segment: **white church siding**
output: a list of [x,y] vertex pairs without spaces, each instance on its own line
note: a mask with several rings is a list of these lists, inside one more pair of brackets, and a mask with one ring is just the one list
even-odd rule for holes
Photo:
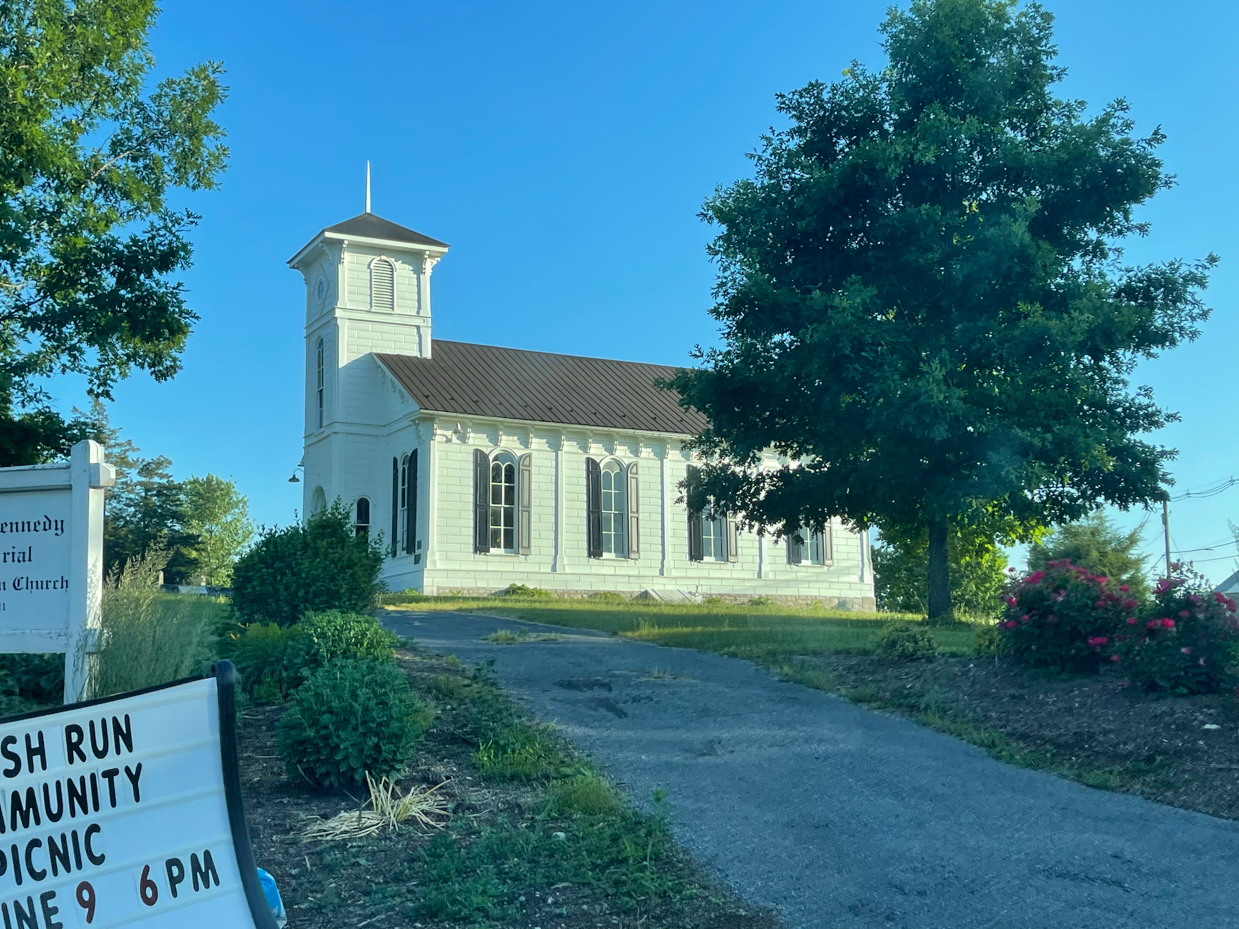
[[[693,459],[681,443],[706,422],[698,412],[684,410],[654,382],[674,369],[440,341],[431,340],[430,273],[448,246],[367,213],[324,230],[290,261],[306,279],[306,424],[304,454],[304,509],[338,500],[354,511],[359,496],[369,499],[370,533],[382,536],[387,553],[382,575],[390,588],[491,593],[514,583],[580,595],[604,591],[783,597],[872,609],[873,584],[865,538],[839,525],[832,527],[834,558],[826,565],[788,564],[787,544],[741,532],[733,561],[694,560],[690,557],[689,520],[679,487]],[[509,451],[515,467],[529,455],[528,553],[475,552],[474,455]],[[590,557],[588,460],[620,462],[626,478],[637,465],[639,551],[635,557]],[[393,534],[393,465],[417,453],[413,552],[400,545],[401,527]],[[321,337],[324,349],[323,422],[318,417],[317,346]]]
[[[740,532],[737,561],[694,561],[689,559],[688,514],[685,504],[674,502],[691,460],[672,437],[598,437],[538,424],[466,424],[434,418],[434,450],[438,471],[433,490],[437,504],[426,565],[415,569],[408,559],[394,559],[386,565],[385,578],[392,589],[415,587],[427,593],[492,593],[514,583],[580,595],[601,591],[736,595],[785,597],[872,609],[872,580],[862,556],[863,537],[834,525],[834,560],[829,566],[787,564],[787,543]],[[533,456],[531,550],[529,555],[474,552],[473,457],[477,448],[491,455],[502,450]],[[588,553],[586,458],[613,458],[639,467],[640,553],[636,558],[592,558]],[[563,467],[563,494],[557,488],[558,468]]]

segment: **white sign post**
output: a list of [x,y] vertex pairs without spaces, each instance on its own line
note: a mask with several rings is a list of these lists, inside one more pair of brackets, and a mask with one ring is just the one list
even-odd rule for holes
[[114,469],[103,461],[103,447],[90,439],[74,445],[69,464],[0,468],[0,653],[65,653],[65,705],[81,700],[85,695],[88,653],[99,628],[103,575],[103,518],[105,489],[115,483]]
[[235,668],[222,661],[209,676],[23,717],[0,725],[0,925],[25,929],[275,929],[276,924],[259,881],[245,825],[236,745]]

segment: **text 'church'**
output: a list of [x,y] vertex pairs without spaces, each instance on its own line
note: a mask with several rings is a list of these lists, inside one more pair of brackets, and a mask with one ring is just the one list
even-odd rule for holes
[[787,597],[857,608],[873,608],[873,580],[867,537],[839,524],[778,542],[742,530],[730,520],[687,511],[678,487],[694,460],[684,445],[705,423],[654,382],[674,369],[655,365],[432,340],[431,273],[449,246],[367,212],[321,231],[288,262],[306,282],[305,510],[315,513],[337,498],[349,508],[359,531],[382,535],[388,556],[382,574],[390,590],[414,588],[426,593],[491,593],[514,583],[585,595],[599,591]]

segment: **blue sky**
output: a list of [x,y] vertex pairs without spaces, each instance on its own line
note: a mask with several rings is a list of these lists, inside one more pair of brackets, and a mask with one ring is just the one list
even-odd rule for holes
[[[365,161],[373,162],[373,211],[453,245],[433,276],[436,337],[671,364],[686,363],[692,346],[715,338],[709,307],[713,270],[703,251],[710,234],[695,214],[716,185],[750,173],[746,154],[775,119],[773,96],[817,78],[833,80],[852,59],[881,64],[877,30],[888,1],[734,3],[347,3],[168,3],[152,40],[162,73],[208,59],[223,60],[232,94],[219,116],[228,129],[233,161],[219,190],[192,199],[204,219],[196,234],[196,265],[186,278],[199,322],[176,380],[161,385],[137,375],[118,389],[111,419],[148,454],[168,454],[178,477],[213,472],[236,478],[259,522],[287,523],[300,503],[299,487],[286,482],[301,452],[303,300],[299,278],[284,262],[321,228],[362,211]],[[1223,259],[1207,298],[1216,311],[1198,342],[1141,367],[1136,379],[1183,418],[1158,439],[1179,450],[1176,493],[1212,485],[1239,472],[1239,435],[1233,411],[1239,260],[1235,158],[1239,143],[1239,5],[1208,0],[1178,5],[1136,0],[1053,3],[1061,61],[1071,70],[1064,91],[1096,107],[1121,95],[1131,103],[1141,132],[1160,124],[1170,137],[1161,152],[1179,184],[1144,209],[1154,234],[1128,249],[1133,261],[1220,254]],[[1193,550],[1229,540],[1228,519],[1239,521],[1239,487],[1215,497],[1175,503],[1171,522],[1176,548]],[[1218,580],[1234,568],[1234,545],[1195,553],[1199,567]],[[57,385],[63,406],[84,403],[74,381]],[[1156,516],[1149,521],[1150,552],[1160,547]],[[1135,526],[1145,513],[1120,517]]]

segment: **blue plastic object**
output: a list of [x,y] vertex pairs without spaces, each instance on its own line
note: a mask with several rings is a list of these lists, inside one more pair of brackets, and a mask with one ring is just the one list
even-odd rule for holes
[[284,929],[287,919],[285,911],[275,880],[271,874],[258,867],[258,874],[264,894],[273,916],[279,929]]

